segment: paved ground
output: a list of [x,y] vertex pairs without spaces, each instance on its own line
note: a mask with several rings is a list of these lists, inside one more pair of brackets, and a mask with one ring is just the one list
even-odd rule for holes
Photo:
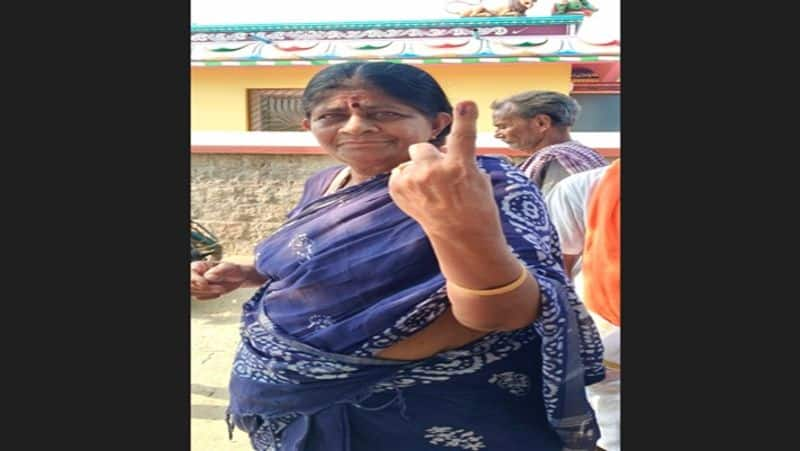
[[[228,400],[227,386],[235,349],[239,339],[238,332],[241,306],[254,292],[256,288],[248,288],[234,291],[216,300],[204,301],[191,300],[191,421],[191,451],[252,451],[247,436],[239,430],[234,431],[233,441],[228,440],[227,429],[224,420],[224,413]],[[244,262],[252,259],[252,257],[226,257],[225,260]]]

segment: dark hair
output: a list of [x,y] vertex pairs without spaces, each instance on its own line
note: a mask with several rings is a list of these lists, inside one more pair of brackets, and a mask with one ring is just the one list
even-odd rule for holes
[[[407,64],[384,62],[351,62],[329,66],[314,75],[305,88],[302,99],[302,107],[307,119],[313,108],[333,91],[340,89],[360,87],[374,88],[415,109],[432,120],[441,111],[452,115],[452,106],[438,82],[429,74],[421,69]],[[438,146],[443,145],[452,125],[448,124],[430,143]]]
[[490,106],[493,110],[501,109],[507,105],[513,105],[513,112],[525,118],[531,118],[539,114],[545,114],[550,117],[554,125],[566,127],[572,126],[575,122],[581,110],[580,106],[575,99],[563,94],[553,91],[529,91],[516,94],[506,98],[494,101]]

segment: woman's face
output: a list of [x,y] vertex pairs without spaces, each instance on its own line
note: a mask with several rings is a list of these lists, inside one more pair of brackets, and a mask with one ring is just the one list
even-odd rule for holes
[[432,120],[413,108],[375,89],[354,88],[335,91],[319,102],[310,112],[310,117],[303,121],[304,128],[310,130],[325,151],[360,174],[372,176],[389,171],[399,164],[409,159],[408,148],[412,144],[427,142],[440,133],[453,120],[448,113],[440,113]]

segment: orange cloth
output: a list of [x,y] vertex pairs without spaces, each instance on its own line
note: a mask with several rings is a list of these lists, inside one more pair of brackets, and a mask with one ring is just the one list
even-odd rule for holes
[[582,273],[584,281],[584,302],[588,308],[616,326],[620,326],[620,256],[621,252],[620,219],[621,210],[620,187],[621,158],[613,162],[597,184],[589,200],[586,213],[586,236],[583,254],[583,264]]

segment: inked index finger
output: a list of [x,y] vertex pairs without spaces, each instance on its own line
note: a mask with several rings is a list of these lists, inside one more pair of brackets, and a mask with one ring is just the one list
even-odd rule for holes
[[477,124],[478,111],[475,102],[471,101],[462,101],[457,103],[454,109],[454,115],[450,134],[448,135],[446,143],[447,151],[444,155],[447,160],[474,164],[476,152]]

